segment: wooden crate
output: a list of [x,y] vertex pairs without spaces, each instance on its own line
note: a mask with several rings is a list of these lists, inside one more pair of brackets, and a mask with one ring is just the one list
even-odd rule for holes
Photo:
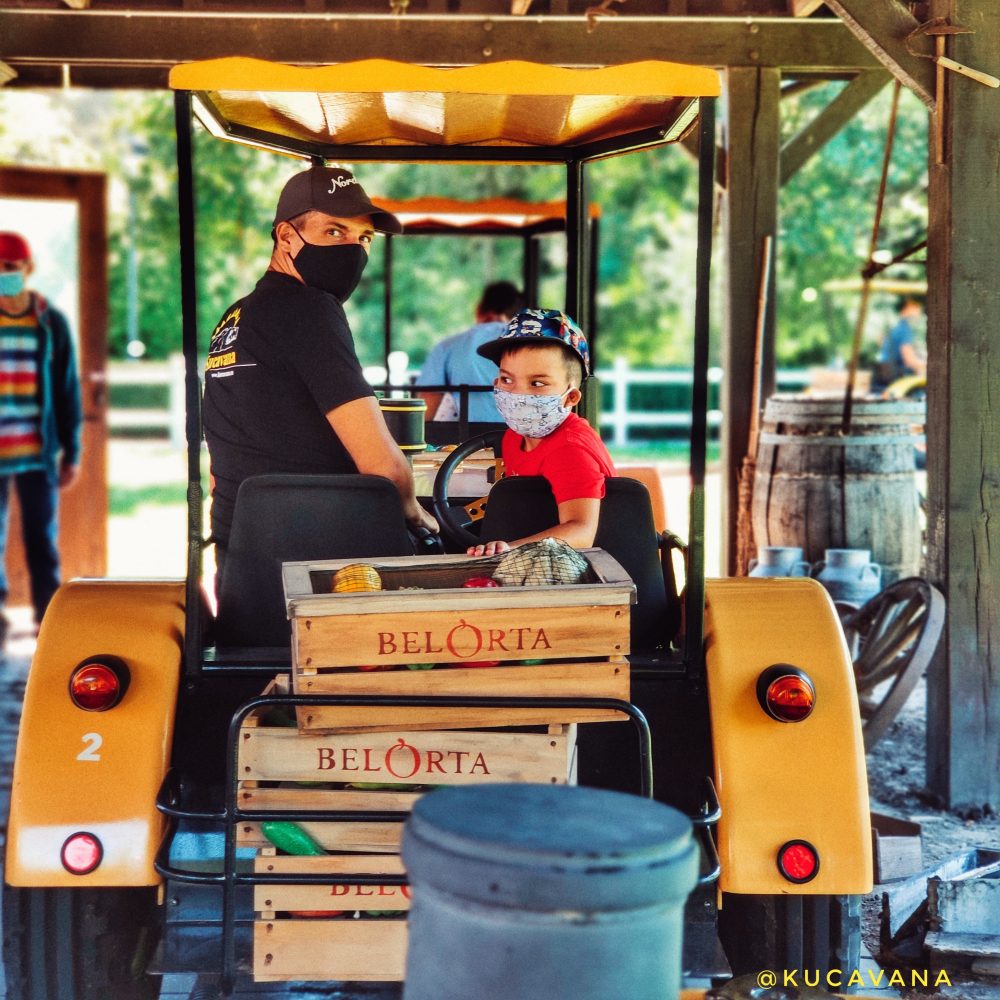
[[[332,883],[311,885],[258,885],[254,887],[253,971],[255,981],[323,981],[327,980],[400,981],[403,977],[406,941],[405,917],[410,905],[409,887],[389,884]],[[272,874],[292,873],[338,876],[363,875],[369,876],[405,874],[399,854],[348,854],[302,857],[279,855],[271,847],[259,849],[254,861],[254,872]],[[355,919],[354,914],[372,911],[397,911],[398,917]],[[318,915],[337,908],[345,911],[341,917],[327,917]]]
[[[635,589],[624,570],[602,550],[585,551],[590,567],[587,581],[576,585],[463,589],[462,582],[475,575],[491,575],[501,557],[473,561],[464,556],[402,557],[373,560],[386,589],[374,593],[330,594],[332,574],[352,560],[286,563],[283,570],[287,610],[293,626],[293,690],[305,694],[332,694],[629,698],[629,613]],[[373,708],[304,708],[297,711],[301,729],[316,732],[374,731],[520,726],[562,722],[621,721],[621,714],[603,709],[525,709]],[[501,661],[499,666],[467,668],[462,663]],[[433,670],[407,670],[406,665],[437,664]],[[363,670],[370,665],[397,669]]]
[[403,918],[386,918],[366,920],[336,918],[332,919],[292,919],[255,921],[253,937],[253,979],[259,982],[292,981],[403,981],[407,941],[407,923]]
[[[405,912],[410,907],[409,886],[389,885],[332,884],[326,885],[259,885],[254,887],[254,908],[262,919],[274,920],[281,911],[321,911],[335,909],[350,911],[391,910]],[[254,863],[254,872],[275,873],[326,874],[342,876],[357,875],[404,875],[401,858],[397,855],[368,855],[352,854],[309,857],[276,856],[273,847],[259,850]]]
[[[624,658],[599,661],[467,669],[449,668],[416,671],[404,670],[363,672],[355,670],[308,674],[296,673],[295,688],[298,694],[348,694],[381,695],[606,698],[628,701],[630,696],[629,664]],[[415,708],[385,708],[375,706],[362,708],[309,707],[296,709],[300,728],[306,732],[342,733],[405,730],[479,728],[499,726],[529,726],[560,722],[564,723],[622,721],[623,715],[601,708],[556,709],[548,708],[529,709]]]
[[576,739],[575,725],[550,726],[551,732],[491,731],[424,731],[400,733],[307,734],[283,727],[244,726],[240,732],[239,769],[242,781],[348,783],[353,782],[430,785],[517,782],[565,783],[571,768]]
[[[241,729],[238,766],[241,781],[239,797],[241,808],[364,811],[385,810],[407,812],[423,789],[429,786],[491,782],[537,782],[565,784],[576,780],[576,725],[553,725],[543,732],[458,730],[376,733],[314,734],[291,728],[260,725],[258,717],[250,717]],[[402,821],[320,822],[300,824],[326,850],[377,853],[398,853]],[[236,839],[241,846],[268,846],[258,822],[240,820]],[[398,789],[371,790],[341,787],[356,782],[403,786]],[[296,782],[323,782],[337,787],[288,786]],[[278,783],[276,787],[261,787],[261,783]]]

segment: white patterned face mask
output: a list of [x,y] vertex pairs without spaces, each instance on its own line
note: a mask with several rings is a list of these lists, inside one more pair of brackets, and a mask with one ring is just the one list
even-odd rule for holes
[[558,395],[517,394],[495,387],[494,392],[495,402],[498,410],[511,430],[525,437],[536,438],[546,437],[560,427],[571,412],[571,407],[562,405],[562,401],[571,390],[570,388]]

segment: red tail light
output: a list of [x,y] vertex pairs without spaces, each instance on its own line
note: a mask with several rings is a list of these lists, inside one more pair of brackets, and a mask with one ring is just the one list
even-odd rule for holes
[[85,875],[95,870],[100,864],[103,858],[103,848],[99,839],[93,834],[86,832],[79,832],[71,835],[64,843],[61,850],[61,861],[65,869],[74,875]]
[[757,694],[758,700],[765,712],[777,721],[786,722],[798,722],[807,718],[813,710],[816,699],[815,687],[806,673],[800,669],[786,664],[777,664],[770,667],[761,674],[757,683]]
[[787,880],[793,883],[799,884],[811,881],[818,873],[820,865],[818,852],[811,844],[803,840],[793,840],[784,844],[778,851],[777,862],[780,873]]
[[121,659],[111,656],[90,657],[75,668],[70,678],[69,691],[72,701],[82,710],[100,712],[112,708],[120,702],[128,686],[129,678],[128,668]]

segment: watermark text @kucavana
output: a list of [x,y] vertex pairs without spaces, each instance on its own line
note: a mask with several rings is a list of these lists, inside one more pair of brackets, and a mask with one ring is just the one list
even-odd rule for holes
[[757,985],[766,990],[778,986],[796,988],[803,987],[839,989],[851,987],[869,987],[873,988],[896,987],[909,988],[951,986],[950,978],[945,970],[933,971],[919,969],[887,971],[879,968],[855,969],[850,971],[810,969],[762,970],[757,975]]

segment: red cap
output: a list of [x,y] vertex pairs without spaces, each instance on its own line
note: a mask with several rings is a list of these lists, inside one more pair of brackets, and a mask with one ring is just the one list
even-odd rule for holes
[[15,262],[31,261],[31,252],[27,242],[21,235],[11,232],[0,232],[0,260]]

